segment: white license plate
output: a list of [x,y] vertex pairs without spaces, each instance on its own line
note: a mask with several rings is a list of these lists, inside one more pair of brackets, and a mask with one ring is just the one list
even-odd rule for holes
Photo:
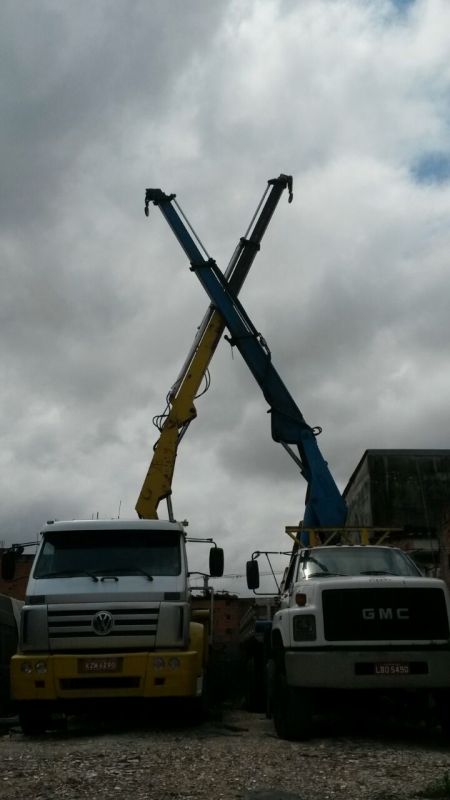
[[374,674],[379,675],[393,676],[394,675],[405,675],[410,674],[410,667],[409,663],[397,662],[383,662],[379,663],[374,663]]

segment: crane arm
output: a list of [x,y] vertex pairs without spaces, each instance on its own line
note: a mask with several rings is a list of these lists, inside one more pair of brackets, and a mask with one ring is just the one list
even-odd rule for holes
[[164,207],[164,216],[189,259],[191,266],[209,297],[213,305],[221,315],[231,335],[229,342],[237,347],[261,389],[270,407],[272,436],[274,440],[281,443],[290,453],[292,444],[298,448],[299,456],[294,456],[307,483],[306,503],[304,521],[306,526],[338,526],[344,524],[346,516],[346,505],[337,487],[326,462],[318,448],[315,429],[309,426],[272,363],[271,354],[266,342],[254,326],[241,303],[212,258],[205,258],[186,229],[184,223],[171,201],[172,195]]
[[216,264],[210,260],[205,264],[195,263],[191,265],[203,287],[222,315],[231,334],[230,342],[237,347],[261,389],[270,409],[272,438],[287,447],[292,444],[298,448],[302,473],[307,483],[306,505],[304,519],[306,525],[315,524],[319,526],[334,525],[343,525],[346,517],[346,505],[337,487],[326,462],[319,449],[315,430],[307,423],[272,362],[270,351],[263,337],[258,333],[239,300],[231,291]]
[[[216,309],[211,303],[198,329],[196,336],[178,377],[167,397],[167,413],[163,415],[159,426],[160,435],[155,445],[152,459],[136,505],[136,510],[140,518],[157,518],[157,509],[161,499],[168,499],[169,517],[173,517],[170,499],[174,471],[178,446],[190,423],[196,416],[195,399],[208,369],[209,364],[224,331],[225,323]],[[260,246],[261,241],[283,192],[288,187],[290,203],[292,199],[292,177],[282,174],[277,178],[269,180],[265,191],[245,236],[241,238],[228,265],[224,276],[235,294],[239,293]],[[146,191],[145,210],[147,217],[150,202],[158,206],[167,220],[172,219],[170,211],[176,195],[165,195],[160,189]],[[192,254],[201,253],[179,216],[181,224],[174,231],[183,248]]]

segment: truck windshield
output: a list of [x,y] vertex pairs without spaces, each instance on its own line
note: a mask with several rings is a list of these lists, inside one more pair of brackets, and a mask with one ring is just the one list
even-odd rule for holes
[[60,531],[47,533],[34,570],[34,578],[68,577],[83,575],[97,576],[106,575],[143,575],[149,578],[156,576],[172,576],[179,575],[181,571],[181,558],[180,537],[172,532],[142,531],[121,529],[96,531],[92,530]]
[[412,560],[400,550],[393,548],[371,546],[371,547],[339,547],[316,548],[305,551],[300,562],[300,576],[308,578],[321,577],[328,575],[384,575],[417,576],[421,573]]

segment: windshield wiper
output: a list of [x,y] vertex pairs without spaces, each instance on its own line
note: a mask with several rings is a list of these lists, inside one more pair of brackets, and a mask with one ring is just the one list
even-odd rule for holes
[[341,573],[330,572],[328,571],[324,571],[322,572],[318,572],[310,573],[307,578],[319,577],[317,576],[324,577],[335,577],[337,576],[344,577],[345,575]]
[[126,574],[138,574],[146,576],[149,581],[153,581],[154,579],[152,575],[145,570],[142,569],[137,567],[133,567],[132,572],[131,571]]
[[113,577],[117,575],[134,575],[138,574],[143,575],[150,581],[154,580],[153,576],[145,570],[138,567],[132,566],[134,567],[122,567],[114,569],[100,569],[95,571],[97,575],[104,576],[109,576]]
[[98,578],[95,572],[86,570],[67,570],[63,571],[57,571],[45,573],[36,576],[36,578],[52,578],[67,577],[88,576],[92,578],[94,582],[98,582]]
[[99,582],[99,576],[110,576],[115,578],[116,574],[129,575],[137,574],[144,575],[150,581],[154,580],[153,576],[146,571],[138,567],[125,568],[113,569],[81,570],[70,570],[49,572],[41,574],[35,577],[44,579],[49,578],[58,578],[84,576],[88,576],[95,582]]
[[397,574],[386,570],[367,570],[369,571],[364,571],[359,573],[359,574],[364,575],[393,575]]

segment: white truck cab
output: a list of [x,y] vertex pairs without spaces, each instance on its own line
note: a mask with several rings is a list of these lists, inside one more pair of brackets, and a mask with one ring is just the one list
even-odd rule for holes
[[363,703],[376,697],[402,695],[410,701],[433,702],[443,728],[450,730],[450,602],[448,588],[443,580],[423,576],[411,558],[399,548],[369,545],[325,545],[299,548],[293,554],[279,596],[279,606],[272,617],[269,693],[276,731],[282,738],[304,738],[311,735],[311,722],[315,710],[349,692],[355,693],[353,703]]

